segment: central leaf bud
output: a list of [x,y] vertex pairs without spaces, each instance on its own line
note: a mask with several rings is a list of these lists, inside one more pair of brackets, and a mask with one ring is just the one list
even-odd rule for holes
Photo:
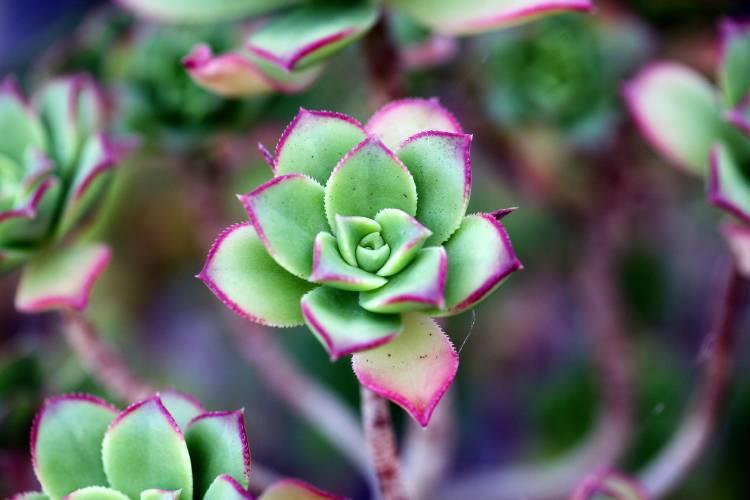
[[356,249],[356,258],[358,266],[362,269],[369,272],[375,272],[379,270],[387,260],[390,254],[390,247],[384,240],[380,232],[373,232],[363,237],[360,241]]

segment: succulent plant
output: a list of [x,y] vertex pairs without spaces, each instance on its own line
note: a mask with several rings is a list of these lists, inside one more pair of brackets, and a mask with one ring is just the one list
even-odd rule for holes
[[218,236],[198,277],[235,313],[257,323],[284,328],[306,323],[333,360],[352,353],[354,372],[363,385],[403,406],[421,425],[427,425],[432,411],[452,381],[457,368],[457,353],[432,317],[451,316],[470,309],[496,289],[507,276],[521,267],[500,219],[507,211],[465,215],[471,187],[470,135],[464,133],[455,118],[434,99],[407,99],[388,103],[363,126],[352,118],[335,112],[301,110],[281,136],[274,155],[264,151],[275,178],[239,198],[251,221],[231,226]]
[[122,150],[106,135],[107,109],[101,92],[88,76],[79,75],[54,79],[43,86],[29,103],[12,78],[7,78],[0,86],[0,128],[3,132],[0,142],[0,272],[7,271],[26,263],[16,298],[16,306],[23,311],[35,311],[64,306],[81,309],[85,306],[90,287],[109,259],[109,250],[104,245],[87,243],[71,243],[73,229],[79,228],[90,216],[105,191]]
[[716,87],[697,71],[681,63],[670,61],[655,62],[643,69],[624,89],[624,95],[631,112],[643,135],[652,146],[674,165],[687,173],[706,178],[708,187],[708,202],[737,218],[741,224],[727,223],[724,227],[724,234],[738,259],[738,263],[745,273],[750,275],[750,175],[748,168],[750,164],[750,25],[725,19],[721,27],[720,55]]
[[[121,412],[107,402],[87,394],[70,394],[47,399],[39,411],[32,427],[31,446],[33,468],[43,492],[33,492],[16,495],[15,499],[86,500],[189,500],[196,497],[211,500],[253,499],[248,490],[250,471],[250,456],[245,429],[243,410],[214,412],[205,410],[201,404],[191,396],[175,391],[167,391],[133,404]],[[270,486],[259,498],[263,500],[318,500],[336,498],[301,481],[286,478]]]
[[333,1],[265,0],[224,0],[208,4],[197,0],[152,2],[147,0],[120,0],[121,4],[146,17],[168,22],[207,23],[274,13],[267,21],[253,29],[240,50],[215,56],[210,46],[201,44],[185,58],[185,66],[197,83],[222,95],[252,95],[273,91],[292,92],[303,88],[313,81],[319,71],[321,62],[366,34],[376,22],[383,8],[392,7],[430,30],[445,34],[458,35],[472,34],[526,21],[545,14],[563,11],[588,11],[592,9],[591,0],[521,0],[510,2],[503,0],[476,0],[457,2],[446,0]]

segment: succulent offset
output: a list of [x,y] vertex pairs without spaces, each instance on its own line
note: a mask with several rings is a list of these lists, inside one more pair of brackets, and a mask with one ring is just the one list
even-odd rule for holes
[[[245,431],[243,410],[214,412],[205,410],[200,403],[190,396],[176,391],[167,391],[131,405],[121,412],[109,403],[88,394],[73,394],[49,398],[38,413],[32,429],[31,446],[33,468],[43,492],[32,492],[16,495],[13,499],[86,500],[189,500],[197,497],[206,500],[238,500],[254,498],[248,490],[250,471],[250,454]],[[259,500],[319,500],[337,498],[296,479],[284,479],[273,484],[260,495]]]
[[84,308],[90,286],[109,258],[109,250],[102,245],[70,242],[74,231],[89,217],[108,184],[119,155],[118,150],[105,132],[107,109],[101,92],[90,78],[80,75],[52,80],[37,91],[29,103],[13,80],[7,77],[0,87],[0,193],[0,272],[8,271],[26,263],[16,299],[16,307],[27,312],[62,306]]
[[723,225],[723,232],[738,260],[738,264],[743,272],[750,275],[750,176],[747,169],[750,164],[750,25],[726,19],[722,24],[717,88],[696,70],[677,62],[667,61],[652,63],[625,86],[624,95],[631,112],[643,135],[658,152],[683,171],[707,178],[709,202],[739,220],[741,224],[727,223]]
[[432,317],[449,316],[468,310],[495,290],[508,275],[521,267],[499,218],[507,211],[466,215],[471,186],[470,135],[464,133],[455,118],[434,99],[407,99],[386,104],[364,127],[351,117],[332,112],[302,110],[282,134],[273,156],[263,148],[275,178],[239,198],[251,220],[229,227],[216,239],[199,277],[233,312],[260,324],[285,328],[306,323],[333,359],[353,353],[353,369],[362,384],[403,406],[424,426],[456,373],[457,353]]
[[324,60],[365,35],[375,24],[382,11],[389,8],[396,9],[417,24],[435,32],[451,35],[468,35],[516,24],[561,11],[590,11],[593,7],[591,0],[466,0],[459,2],[448,0],[356,0],[352,1],[248,0],[224,0],[207,3],[201,0],[172,0],[156,2],[148,0],[119,0],[122,5],[145,17],[164,22],[197,24],[230,21],[265,14],[272,14],[267,20],[248,35],[241,49],[218,55],[206,44],[198,45],[184,60],[186,68],[197,83],[223,96],[254,95],[273,91],[295,92],[309,85],[316,77]]

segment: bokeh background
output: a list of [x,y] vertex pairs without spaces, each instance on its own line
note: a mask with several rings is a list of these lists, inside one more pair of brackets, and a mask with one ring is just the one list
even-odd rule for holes
[[[731,260],[718,230],[721,214],[706,204],[702,184],[668,167],[645,143],[624,110],[620,86],[646,62],[660,58],[677,59],[711,75],[717,62],[718,23],[724,16],[750,16],[750,7],[726,0],[598,1],[595,15],[561,15],[519,27],[460,41],[434,66],[404,65],[410,95],[439,97],[475,138],[473,147],[474,184],[471,211],[520,207],[504,221],[524,267],[474,312],[448,319],[447,330],[461,349],[461,365],[451,394],[455,437],[448,480],[500,465],[531,463],[570,456],[596,428],[601,408],[610,405],[633,417],[620,425],[628,445],[618,467],[633,473],[655,456],[677,430],[698,384],[704,335],[712,328]],[[299,107],[338,110],[364,121],[374,110],[361,46],[355,45],[336,57],[317,82],[302,94],[239,100],[218,98],[194,85],[179,62],[196,42],[210,39],[214,47],[232,47],[226,26],[191,28],[157,26],[135,19],[108,2],[89,0],[0,0],[0,74],[14,73],[28,90],[50,76],[73,71],[89,71],[105,86],[114,104],[117,129],[140,142],[121,169],[98,230],[115,248],[112,263],[95,290],[89,314],[109,343],[123,355],[139,376],[153,384],[192,392],[210,409],[245,407],[250,445],[257,461],[331,491],[366,499],[367,484],[328,442],[284,405],[242,355],[223,305],[195,277],[218,230],[246,217],[234,194],[246,192],[272,175],[254,146],[259,140],[271,147]],[[86,375],[60,335],[58,316],[21,316],[12,309],[16,275],[0,277],[0,496],[36,487],[28,452],[30,421],[44,396],[83,390],[113,399]],[[694,472],[670,498],[684,500],[733,500],[750,498],[750,332],[746,321],[726,411]],[[304,327],[270,332],[307,374],[329,387],[356,411],[359,393],[347,359],[333,363]],[[399,46],[408,48],[425,35],[403,18],[391,20]],[[410,425],[402,411],[393,408],[398,431],[403,436]],[[616,375],[619,367],[631,373],[623,382]]]

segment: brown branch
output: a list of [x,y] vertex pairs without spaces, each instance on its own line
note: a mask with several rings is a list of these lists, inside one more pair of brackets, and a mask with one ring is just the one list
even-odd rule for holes
[[739,333],[738,328],[748,301],[750,282],[734,269],[728,281],[716,327],[713,331],[708,334],[701,355],[705,363],[701,382],[690,408],[683,421],[671,441],[651,463],[640,473],[640,482],[651,497],[655,499],[664,497],[689,473],[700,457],[725,405],[731,376]]
[[363,48],[373,94],[376,108],[388,101],[404,97],[407,91],[405,83],[402,76],[400,54],[391,36],[387,20],[387,14],[383,14],[365,37],[363,41]]
[[82,313],[72,312],[62,313],[62,327],[64,335],[68,343],[86,369],[106,390],[122,400],[129,403],[140,399],[154,392],[152,387],[138,379],[130,370],[124,361],[102,340],[96,329]]
[[361,401],[362,423],[365,432],[365,436],[381,491],[383,500],[404,500],[408,499],[400,474],[400,466],[395,435],[393,429],[387,401],[366,388],[361,386]]

